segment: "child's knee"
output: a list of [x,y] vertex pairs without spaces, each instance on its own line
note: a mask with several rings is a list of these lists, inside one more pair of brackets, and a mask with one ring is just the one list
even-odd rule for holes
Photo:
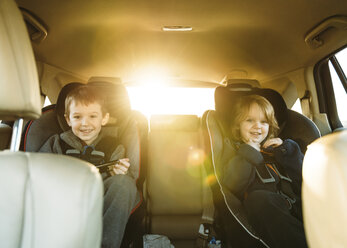
[[244,205],[249,215],[255,215],[259,217],[257,218],[262,218],[262,217],[266,218],[273,215],[275,212],[282,211],[287,208],[286,204],[286,200],[280,195],[279,194],[267,191],[263,191],[259,190],[261,191],[254,191],[249,194],[247,199],[244,201]]
[[126,175],[115,175],[113,176],[108,178],[104,181],[105,189],[106,191],[110,190],[114,191],[115,190],[119,192],[119,191],[128,192],[136,192],[137,188],[136,187],[136,183],[134,179]]

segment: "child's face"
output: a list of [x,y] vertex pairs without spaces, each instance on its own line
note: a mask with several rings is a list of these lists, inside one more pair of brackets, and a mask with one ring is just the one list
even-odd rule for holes
[[109,114],[108,113],[103,116],[101,106],[100,104],[96,102],[86,105],[73,101],[72,101],[69,107],[69,116],[65,116],[67,123],[71,127],[72,131],[76,136],[82,140],[88,145],[92,144],[98,136],[101,130],[101,127],[107,123],[109,118]]
[[240,123],[240,133],[242,141],[249,144],[250,143],[260,145],[261,142],[264,141],[268,134],[269,130],[269,124],[264,113],[257,103],[253,103],[250,107],[248,114],[247,114],[245,119]]

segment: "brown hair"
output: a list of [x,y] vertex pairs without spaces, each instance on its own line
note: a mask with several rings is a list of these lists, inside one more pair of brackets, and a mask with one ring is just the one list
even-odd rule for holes
[[232,140],[240,142],[242,141],[240,134],[240,123],[245,120],[250,109],[253,104],[257,104],[264,113],[266,119],[269,124],[269,130],[268,135],[265,140],[276,137],[279,127],[276,119],[274,113],[274,109],[270,102],[265,98],[261,96],[257,95],[251,95],[247,96],[241,97],[240,98],[235,105],[233,109],[232,117],[231,130],[230,128]]
[[96,87],[91,86],[87,85],[82,85],[75,88],[70,92],[68,94],[66,97],[65,102],[65,115],[69,117],[70,111],[70,106],[73,100],[74,101],[84,105],[88,105],[92,103],[97,103],[101,105],[102,114],[105,115],[108,111],[105,106],[106,104],[104,98]]

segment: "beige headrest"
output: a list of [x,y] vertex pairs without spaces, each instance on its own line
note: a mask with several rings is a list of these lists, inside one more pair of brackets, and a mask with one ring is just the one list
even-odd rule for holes
[[342,131],[321,137],[309,146],[304,159],[303,168],[303,188],[302,192],[303,202],[303,210],[305,230],[308,241],[309,247],[321,248],[330,247],[347,247],[347,241],[346,229],[347,223],[347,213],[346,209],[347,203],[347,149],[347,131]]
[[0,3],[0,90],[0,119],[13,120],[20,117],[29,119],[38,118],[41,113],[41,103],[38,76],[34,56],[29,38],[23,18],[16,4],[13,0],[1,0]]

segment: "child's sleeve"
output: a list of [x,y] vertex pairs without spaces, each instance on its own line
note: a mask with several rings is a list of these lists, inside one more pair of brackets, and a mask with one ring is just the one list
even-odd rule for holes
[[230,191],[238,196],[240,196],[246,191],[248,187],[252,182],[254,178],[255,174],[254,166],[263,162],[263,158],[260,152],[259,152],[249,145],[245,144],[242,144],[236,154],[226,165],[224,169],[224,173],[222,182]]
[[[304,156],[300,149],[299,145],[294,141],[290,139],[286,139],[281,146],[275,148],[274,151],[276,161],[280,163],[285,169],[287,172],[289,176],[294,182],[297,185],[298,189],[301,189],[302,181],[302,165]],[[295,191],[299,191],[301,190],[297,190]]]
[[122,144],[118,145],[112,154],[110,158],[110,161],[113,161],[121,159],[125,157],[125,148]]
[[62,150],[60,143],[60,138],[58,134],[54,134],[56,135],[51,136],[41,147],[38,152],[47,153],[52,153],[61,154],[63,153]]

